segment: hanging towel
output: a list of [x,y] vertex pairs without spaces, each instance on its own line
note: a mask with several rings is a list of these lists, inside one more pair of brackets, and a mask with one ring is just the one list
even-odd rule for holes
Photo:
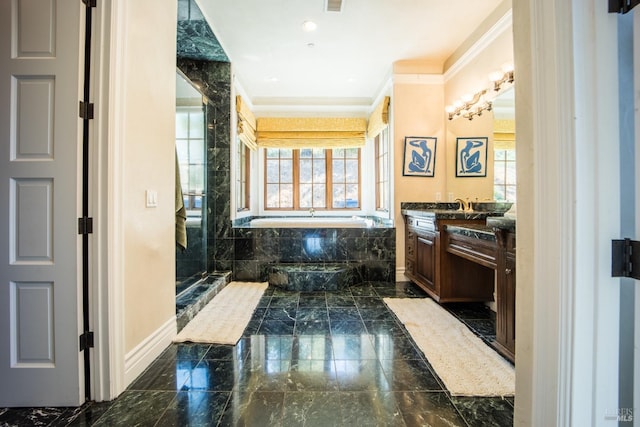
[[186,214],[186,210],[184,204],[183,194],[181,185],[180,172],[177,154],[176,151],[175,180],[175,237],[177,246],[183,251],[186,250],[187,245],[186,224],[187,215]]

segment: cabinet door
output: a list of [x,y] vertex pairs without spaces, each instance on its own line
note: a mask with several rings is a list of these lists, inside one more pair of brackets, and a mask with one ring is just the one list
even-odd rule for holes
[[416,274],[421,281],[432,290],[436,291],[435,286],[435,235],[431,233],[426,233],[426,234],[417,238],[416,251],[416,266],[415,264]]
[[505,297],[507,301],[505,317],[505,346],[513,353],[515,353],[515,308],[516,276],[516,266],[514,254],[507,253],[506,258],[506,267],[505,274],[506,278],[505,283]]

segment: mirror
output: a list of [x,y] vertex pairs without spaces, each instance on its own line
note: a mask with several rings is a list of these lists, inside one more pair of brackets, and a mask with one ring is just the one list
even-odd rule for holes
[[[488,201],[504,201],[515,202],[516,194],[515,147],[515,107],[514,88],[511,86],[497,95],[492,102],[492,111],[486,111],[470,120],[464,117],[460,117],[447,121],[447,173],[445,187],[446,200],[454,198],[460,198],[483,202]],[[486,176],[461,177],[457,170],[457,146],[460,140],[488,137],[488,150],[486,150]]]

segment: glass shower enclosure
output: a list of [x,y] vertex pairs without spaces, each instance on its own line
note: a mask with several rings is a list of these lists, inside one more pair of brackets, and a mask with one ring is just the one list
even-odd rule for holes
[[180,293],[190,286],[206,277],[207,271],[207,211],[206,178],[207,174],[206,107],[206,99],[182,73],[178,71],[176,75],[176,153],[182,199],[186,212],[186,249],[176,243],[176,294]]

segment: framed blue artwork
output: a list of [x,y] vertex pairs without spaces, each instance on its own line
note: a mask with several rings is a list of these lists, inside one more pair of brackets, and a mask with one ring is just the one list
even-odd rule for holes
[[488,137],[459,137],[456,141],[456,177],[486,177],[487,171],[487,155]]
[[403,172],[404,177],[405,176],[434,177],[435,170],[436,148],[437,137],[405,137]]

